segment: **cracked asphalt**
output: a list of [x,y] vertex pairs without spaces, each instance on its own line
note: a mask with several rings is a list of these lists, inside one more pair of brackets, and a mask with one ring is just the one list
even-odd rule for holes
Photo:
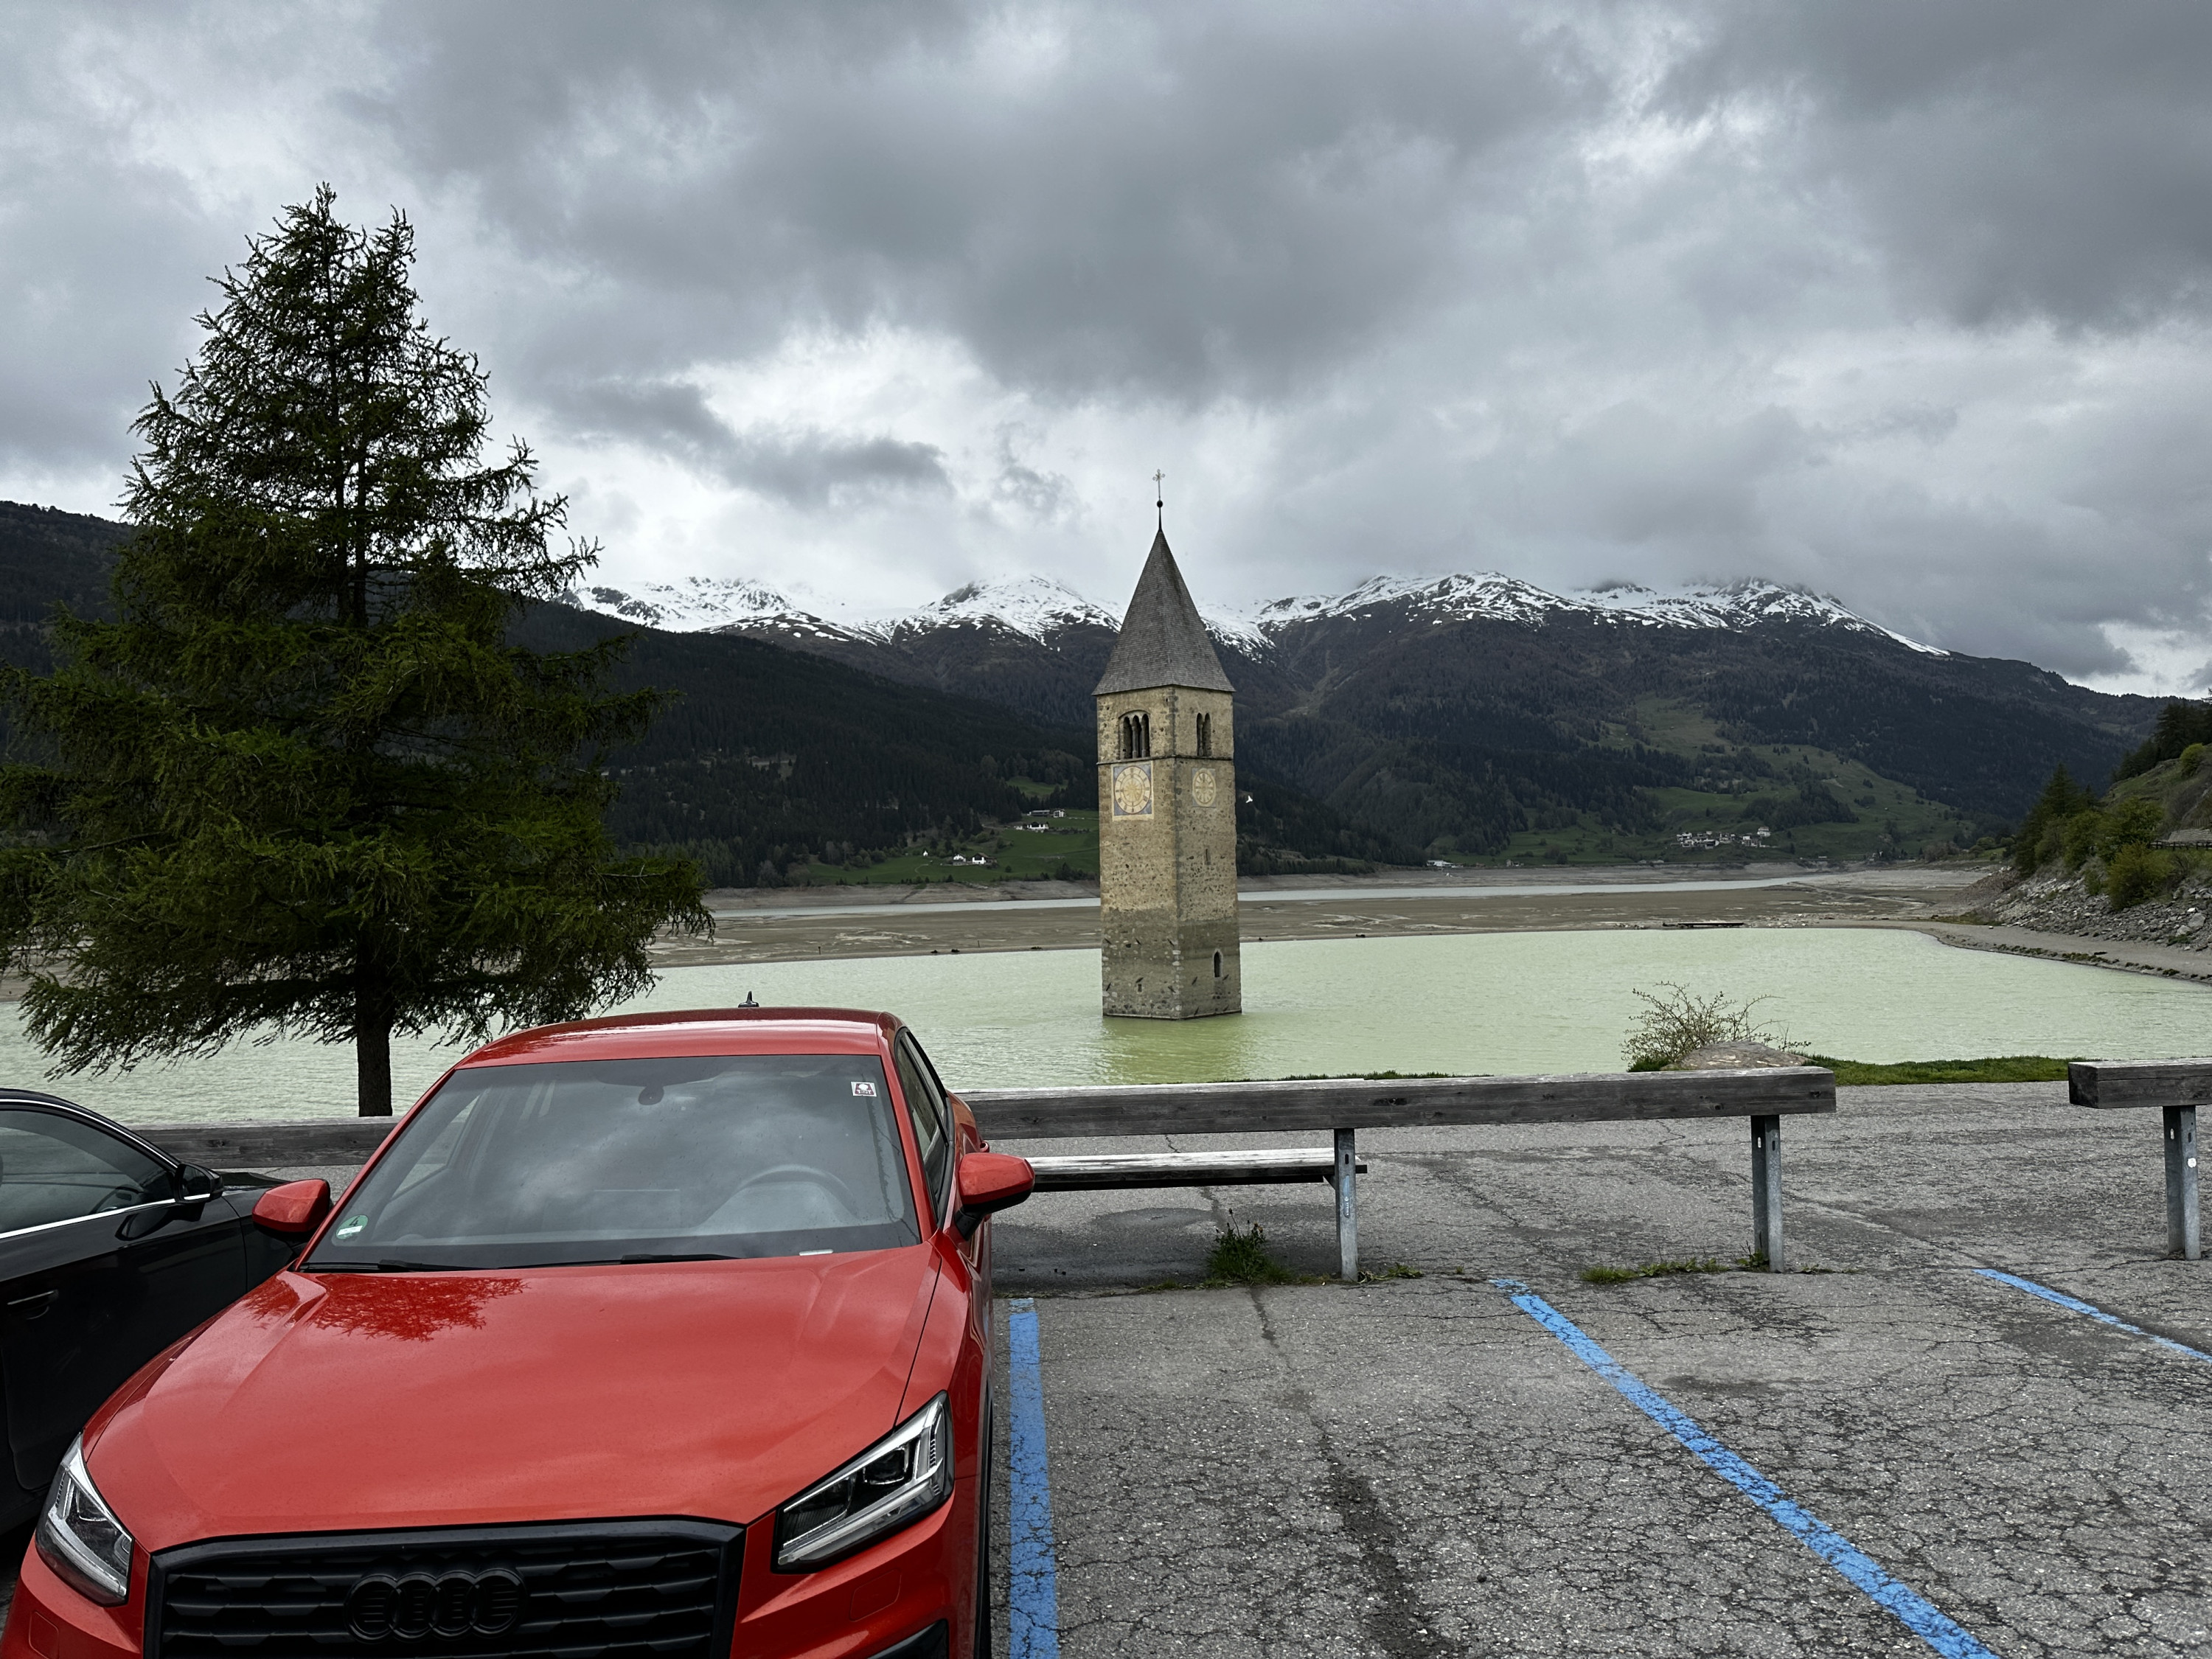
[[1632,1405],[1492,1282],[1521,1280],[1702,1429],[2000,1656],[2196,1654],[2212,1644],[2211,1366],[1984,1276],[1998,1268],[2084,1299],[2137,1326],[2212,1354],[2212,1264],[2165,1261],[2158,1114],[2077,1109],[2057,1085],[1845,1090],[1835,1118],[1785,1121],[1784,1189],[1790,1266],[1827,1271],[1678,1275],[1597,1286],[1579,1279],[1587,1267],[1744,1255],[1750,1243],[1749,1132],[1744,1124],[1636,1124],[1363,1133],[1362,1265],[1421,1273],[1361,1284],[1146,1290],[1197,1280],[1216,1228],[1259,1223],[1286,1266],[1317,1276],[1334,1268],[1332,1214],[1325,1186],[1044,1194],[994,1223],[1000,1292],[1035,1298],[1054,1516],[1060,1652],[1087,1656],[1771,1655],[1930,1652],[1928,1644]]

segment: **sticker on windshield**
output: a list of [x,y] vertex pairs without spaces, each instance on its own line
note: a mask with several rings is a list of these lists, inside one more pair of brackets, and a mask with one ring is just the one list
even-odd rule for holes
[[855,1080],[851,1085],[853,1094],[856,1097],[874,1097],[877,1092],[876,1086],[872,1081]]
[[357,1215],[346,1218],[336,1231],[334,1237],[340,1240],[351,1238],[366,1229],[368,1218],[364,1215]]

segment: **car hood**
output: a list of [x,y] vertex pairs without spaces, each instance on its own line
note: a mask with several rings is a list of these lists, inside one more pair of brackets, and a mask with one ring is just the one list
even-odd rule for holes
[[92,1440],[87,1459],[95,1481],[146,1549],[215,1535],[672,1514],[750,1523],[893,1427],[939,1272],[927,1247],[808,1258],[428,1274],[277,1274],[128,1388]]

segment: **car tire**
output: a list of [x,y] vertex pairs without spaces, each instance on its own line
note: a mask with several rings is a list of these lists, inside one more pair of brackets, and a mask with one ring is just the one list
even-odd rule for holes
[[971,1647],[971,1659],[993,1659],[994,1632],[990,1590],[992,1549],[991,1517],[995,1456],[994,1403],[988,1393],[985,1398],[980,1444],[981,1455],[977,1481],[978,1505],[975,1632]]

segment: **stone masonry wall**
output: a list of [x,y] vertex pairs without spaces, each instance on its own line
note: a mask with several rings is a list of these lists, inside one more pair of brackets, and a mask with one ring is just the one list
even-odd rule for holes
[[[1232,699],[1228,694],[1181,687],[1112,694],[1097,699],[1100,806],[1102,994],[1106,1014],[1139,1018],[1186,1018],[1242,1011],[1237,898]],[[1139,710],[1151,715],[1150,758],[1127,762],[1119,759],[1121,717]],[[1195,714],[1212,717],[1211,755],[1197,755]]]

